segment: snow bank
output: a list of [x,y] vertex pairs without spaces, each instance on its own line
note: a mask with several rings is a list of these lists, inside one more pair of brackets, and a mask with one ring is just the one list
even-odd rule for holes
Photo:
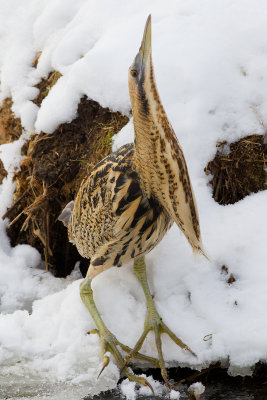
[[[217,140],[233,141],[248,134],[264,132],[267,121],[267,45],[266,4],[265,0],[187,1],[141,1],[129,2],[100,0],[27,0],[27,7],[18,0],[8,0],[0,4],[0,43],[1,99],[11,95],[14,102],[13,108],[26,130],[51,132],[62,122],[70,121],[75,115],[80,97],[85,95],[112,109],[128,113],[130,108],[127,84],[127,71],[139,47],[147,14],[152,13],[152,35],[153,57],[157,82],[162,101],[184,150],[197,200],[204,243],[212,262],[202,259],[194,260],[188,244],[178,228],[173,227],[160,244],[147,258],[149,279],[157,306],[165,321],[197,354],[197,359],[177,348],[167,337],[163,337],[164,356],[169,365],[185,365],[199,368],[219,360],[229,363],[231,373],[247,374],[258,360],[267,361],[267,281],[266,212],[267,192],[254,194],[233,205],[222,207],[214,202],[204,171],[205,164],[215,155]],[[0,288],[2,313],[0,317],[0,351],[1,373],[11,376],[15,374],[39,374],[46,379],[82,386],[92,393],[114,387],[120,373],[112,361],[97,381],[97,376],[101,367],[99,339],[86,333],[95,326],[79,298],[79,282],[58,280],[35,268],[40,262],[40,256],[29,246],[10,247],[4,232],[5,223],[0,222]],[[141,333],[145,314],[145,306],[143,294],[132,272],[132,267],[128,265],[121,269],[111,269],[94,280],[95,299],[106,323],[122,342],[132,346]],[[0,188],[0,205],[2,214],[10,202],[13,188],[11,179],[14,166],[18,164],[21,141],[0,147],[1,157],[11,173]],[[38,109],[31,101],[38,93],[34,85],[54,68],[63,74]],[[114,148],[133,140],[133,126],[132,121],[116,136]],[[156,356],[152,333],[144,344],[144,353]],[[42,53],[36,69],[31,65],[39,49]],[[237,280],[231,286],[226,282],[231,272]],[[220,270],[222,265],[228,266],[228,275]]]

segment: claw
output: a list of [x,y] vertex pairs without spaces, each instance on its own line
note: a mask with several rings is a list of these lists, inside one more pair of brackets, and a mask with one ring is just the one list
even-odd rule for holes
[[128,379],[136,382],[143,386],[148,386],[150,389],[154,397],[155,395],[154,390],[150,383],[144,377],[140,377],[132,374],[126,370],[126,375],[128,378]]
[[89,334],[98,334],[99,336],[99,330],[95,328],[96,329],[93,329],[86,333]]
[[197,354],[192,351],[188,346],[187,348],[185,349],[191,353],[191,355],[192,355],[197,358]]
[[104,370],[108,365],[110,360],[108,356],[104,356],[103,359],[103,361],[102,368],[98,375],[97,379],[99,378]]
[[145,379],[144,378],[144,382],[143,385],[146,386],[148,386],[151,390],[154,397],[155,395],[153,388],[149,382]]

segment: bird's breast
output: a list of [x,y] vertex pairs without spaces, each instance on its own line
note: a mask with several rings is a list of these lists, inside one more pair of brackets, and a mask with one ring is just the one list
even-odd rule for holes
[[155,247],[170,227],[172,222],[169,216],[153,196],[149,198],[144,191],[139,173],[134,169],[133,156],[134,149],[132,145],[122,146],[116,153],[109,156],[96,166],[82,185],[75,201],[71,222],[71,231],[73,240],[82,256],[91,259],[91,265],[96,268],[105,269],[113,265],[120,266],[135,257],[147,253]]

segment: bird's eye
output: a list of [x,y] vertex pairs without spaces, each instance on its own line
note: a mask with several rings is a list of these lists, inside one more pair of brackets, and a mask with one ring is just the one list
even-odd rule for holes
[[137,77],[138,74],[137,71],[134,69],[131,70],[131,74],[133,77]]

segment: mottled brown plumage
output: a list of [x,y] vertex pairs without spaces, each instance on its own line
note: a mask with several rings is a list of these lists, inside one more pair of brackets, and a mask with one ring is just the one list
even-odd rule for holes
[[[194,251],[203,252],[196,204],[185,160],[183,153],[160,100],[155,81],[151,56],[151,21],[149,16],[139,52],[129,70],[129,90],[132,107],[135,136],[134,145],[130,144],[122,147],[117,151],[100,162],[83,181],[74,203],[67,206],[60,217],[68,226],[69,237],[83,257],[91,259],[86,279],[81,286],[81,295],[99,329],[102,342],[102,351],[109,349],[121,366],[121,357],[114,349],[118,343],[116,338],[110,339],[110,334],[100,317],[92,299],[91,281],[96,275],[114,265],[119,267],[134,258],[134,270],[143,287],[147,301],[148,313],[143,334],[130,355],[136,356],[149,330],[154,329],[159,355],[159,364],[166,383],[167,377],[161,347],[160,334],[166,332],[182,348],[190,349],[168,329],[156,311],[146,280],[144,256],[157,245],[175,221],[188,240]],[[104,367],[107,362],[103,355]]]
[[160,241],[173,222],[164,209],[154,197],[148,197],[141,188],[140,176],[135,170],[133,160],[134,148],[131,144],[122,147],[115,153],[107,157],[95,167],[84,181],[75,201],[68,227],[70,240],[76,245],[78,250],[83,257],[90,258],[90,277],[114,265],[118,267],[136,257],[147,253]]

